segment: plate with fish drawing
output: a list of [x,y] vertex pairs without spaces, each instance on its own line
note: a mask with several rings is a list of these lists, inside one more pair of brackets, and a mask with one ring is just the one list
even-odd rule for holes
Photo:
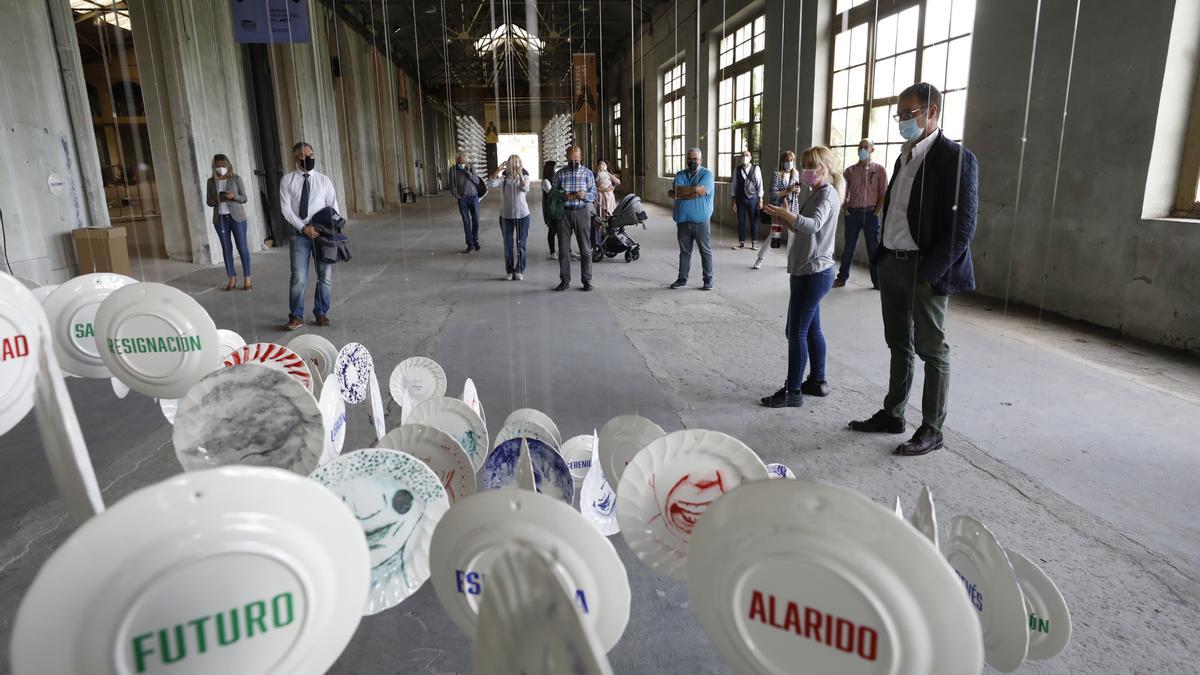
[[414,407],[406,423],[426,424],[442,430],[458,441],[470,458],[476,470],[482,466],[488,451],[488,434],[483,422],[471,407],[461,400],[449,397],[440,397],[421,402]]

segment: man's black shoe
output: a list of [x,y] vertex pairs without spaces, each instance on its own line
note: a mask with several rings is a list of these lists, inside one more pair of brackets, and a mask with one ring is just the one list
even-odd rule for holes
[[784,387],[771,395],[760,399],[762,404],[767,407],[773,408],[792,407],[801,407],[803,404],[803,397],[800,391],[790,391]]
[[563,281],[557,286],[552,290],[557,291],[562,291],[566,290],[569,286],[568,282]]
[[593,288],[592,284],[588,281],[584,281],[582,286],[582,290],[586,292],[593,290]]
[[828,396],[829,389],[825,380],[820,381],[809,379],[802,383],[800,390],[803,394],[812,396],[823,397]]
[[905,424],[903,418],[895,417],[890,415],[884,411],[880,410],[867,420],[857,421],[850,421],[849,428],[855,431],[873,433],[885,433],[896,434],[905,432]]
[[920,456],[944,447],[944,438],[942,433],[934,430],[930,427],[922,425],[917,430],[911,439],[900,445],[896,448],[896,453],[905,456]]
[[687,285],[687,281],[683,279],[678,279],[668,287],[672,289],[676,289],[681,288]]

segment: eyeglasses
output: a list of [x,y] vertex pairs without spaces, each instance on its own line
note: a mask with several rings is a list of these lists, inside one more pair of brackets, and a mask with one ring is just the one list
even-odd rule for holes
[[923,111],[928,110],[928,106],[925,106],[907,111],[903,111],[892,115],[893,120],[897,122],[911,120]]

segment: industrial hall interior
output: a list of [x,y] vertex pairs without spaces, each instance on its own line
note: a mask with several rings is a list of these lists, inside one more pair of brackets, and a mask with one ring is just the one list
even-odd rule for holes
[[0,607],[0,673],[19,675],[519,675],[900,675],[1197,673],[1200,642],[1200,0],[0,0]]

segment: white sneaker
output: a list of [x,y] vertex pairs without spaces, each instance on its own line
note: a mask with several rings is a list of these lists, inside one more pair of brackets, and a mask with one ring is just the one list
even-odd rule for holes
[[516,276],[515,274],[508,274],[506,278],[508,280],[515,280]]
[[761,258],[752,265],[752,269],[756,270],[761,268],[762,262]]
[[523,274],[521,273],[518,273],[514,274],[514,279],[520,281],[518,280],[523,280]]
[[552,260],[557,260],[558,256],[556,252],[553,252],[549,254],[549,259]]

